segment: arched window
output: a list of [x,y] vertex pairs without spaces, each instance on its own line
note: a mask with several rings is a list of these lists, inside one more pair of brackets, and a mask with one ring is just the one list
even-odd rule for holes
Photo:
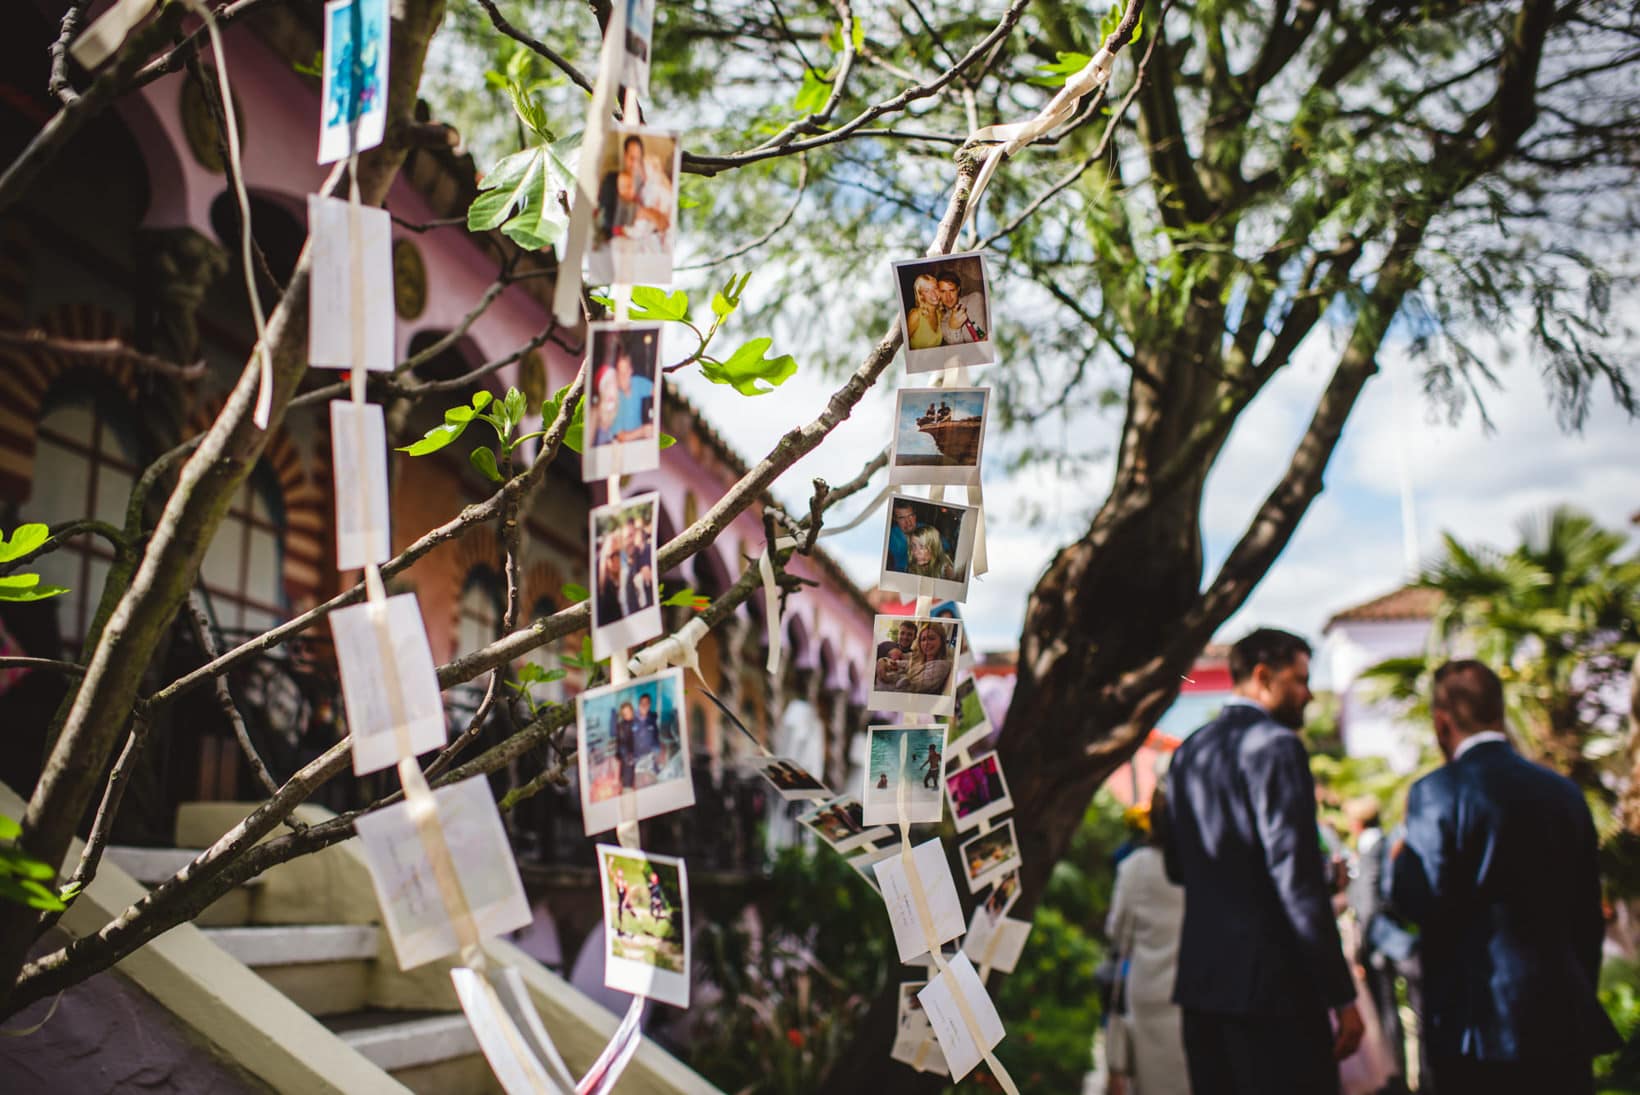
[[233,499],[206,552],[200,571],[216,625],[229,637],[254,635],[274,625],[286,617],[286,600],[283,587],[283,546],[284,510],[281,490],[272,472],[265,465],[256,467]]
[[481,566],[470,571],[464,585],[459,607],[457,630],[457,655],[466,654],[489,644],[499,637],[504,608],[504,596],[498,576],[490,568]]
[[[127,503],[138,472],[139,449],[123,407],[112,398],[95,394],[78,394],[51,401],[38,426],[31,497],[22,518],[52,526],[89,517],[123,528]],[[66,650],[77,650],[93,617],[114,555],[103,539],[82,534],[38,560],[43,582],[67,587],[71,591],[56,600],[60,636]]]

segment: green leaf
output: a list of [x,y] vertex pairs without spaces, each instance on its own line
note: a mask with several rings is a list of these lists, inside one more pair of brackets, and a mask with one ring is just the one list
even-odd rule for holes
[[59,911],[67,907],[56,895],[36,881],[26,880],[19,881],[8,878],[0,877],[0,897],[36,909],[46,911]]
[[799,114],[812,115],[822,111],[831,93],[832,85],[827,77],[812,68],[805,68],[801,86],[793,101],[793,107]]
[[853,20],[851,37],[854,48],[858,50],[863,47],[865,40],[865,32],[863,23],[857,16]]
[[440,450],[459,438],[468,424],[464,421],[457,423],[445,423],[428,430],[423,438],[407,446],[399,447],[397,451],[404,452],[412,456],[421,456]]
[[635,286],[632,291],[630,318],[636,320],[682,321],[687,319],[689,312],[689,299],[686,291],[678,290],[668,294],[662,289],[649,286]]
[[772,338],[762,337],[748,342],[735,351],[726,362],[703,358],[701,363],[702,375],[712,383],[732,385],[741,395],[752,396],[766,394],[794,375],[798,368],[797,363],[789,354],[767,359],[764,355],[772,343]]
[[531,147],[503,158],[478,182],[480,193],[468,209],[468,228],[472,231],[487,231],[499,228],[525,199],[531,176],[540,174],[542,156],[539,147]]
[[21,827],[19,822],[14,819],[4,815],[0,815],[0,841],[9,841],[16,840],[21,834]]
[[17,527],[13,532],[9,542],[0,535],[0,563],[8,562],[21,557],[41,546],[50,537],[47,525],[40,523],[27,523]]
[[571,419],[564,436],[563,445],[578,454],[584,452],[585,401],[584,395],[578,401]]
[[0,849],[0,875],[5,875],[38,880],[48,880],[55,877],[55,873],[50,866],[14,848]]
[[36,573],[23,573],[4,576],[0,576],[0,602],[26,603],[50,598],[68,592],[68,588],[49,585],[40,585],[41,576]]
[[540,250],[555,244],[567,228],[568,216],[559,198],[559,192],[572,186],[573,174],[553,148],[542,143],[503,158],[479,184],[480,192],[468,209],[468,228],[473,231],[490,231],[498,228],[512,241],[529,250]]
[[471,399],[471,404],[474,412],[483,411],[493,400],[493,394],[487,390],[481,389],[475,392]]
[[663,432],[659,435],[658,447],[663,450],[669,448],[677,443],[677,438]]
[[308,62],[299,61],[293,61],[290,66],[298,74],[315,78],[322,78],[323,72],[323,55],[322,50],[314,53],[312,60]]
[[[1028,83],[1045,87],[1061,87],[1067,82],[1068,78],[1081,70],[1091,61],[1091,56],[1077,52],[1056,51],[1056,63],[1039,66],[1037,70],[1041,75],[1030,79]],[[1109,31],[1101,31],[1102,36]]]
[[480,447],[471,451],[469,459],[472,465],[482,474],[494,482],[502,482],[503,478],[498,468],[496,456],[492,450],[487,447]]
[[692,588],[685,586],[666,597],[660,602],[664,607],[689,607],[693,605],[697,596]]
[[82,891],[84,887],[84,882],[73,882],[61,888],[58,894],[59,899],[66,904],[73,901]]
[[590,593],[586,587],[576,583],[566,583],[561,588],[561,595],[570,603],[579,603],[589,599]]
[[731,301],[721,292],[716,292],[713,297],[711,303],[712,310],[720,321],[724,320],[735,311],[738,306],[738,301]]
[[516,388],[509,387],[503,402],[505,412],[507,420],[511,426],[515,426],[522,422],[526,411],[526,402],[523,393]]

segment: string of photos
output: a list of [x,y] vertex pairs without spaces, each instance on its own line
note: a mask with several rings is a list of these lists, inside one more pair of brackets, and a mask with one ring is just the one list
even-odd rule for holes
[[[584,280],[609,286],[615,320],[588,326],[582,478],[604,483],[607,502],[589,513],[593,658],[610,660],[610,683],[577,695],[577,764],[585,832],[616,834],[598,849],[607,986],[634,996],[611,1041],[578,1080],[542,1025],[519,972],[489,958],[482,941],[527,925],[532,916],[496,802],[483,775],[431,788],[417,758],[448,743],[448,726],[422,613],[413,591],[388,596],[379,567],[392,556],[384,409],[367,398],[367,374],[394,369],[389,213],[361,203],[357,159],[386,134],[389,0],[330,0],[325,5],[319,164],[346,162],[347,199],[310,195],[309,361],[313,367],[348,370],[350,398],[330,403],[337,569],[364,571],[367,600],[330,614],[356,776],[395,768],[405,799],[356,819],[356,828],[396,957],[405,970],[455,955],[452,981],[481,1048],[508,1095],[610,1092],[639,1047],[645,1002],[689,1006],[690,918],[686,862],[641,848],[639,821],[694,804],[683,677],[707,628],[701,619],[631,655],[663,631],[657,564],[658,494],[622,495],[622,476],[659,467],[661,409],[660,324],[630,319],[634,287],[671,284],[679,204],[680,132],[636,123],[648,91],[654,0],[612,4],[580,153],[553,308],[561,324],[580,323]],[[858,796],[836,793],[793,759],[771,755],[701,680],[701,690],[756,747],[756,766],[783,800],[809,804],[798,820],[848,861],[882,897],[902,962],[925,971],[900,985],[894,1059],[959,1080],[983,1061],[1007,1093],[1018,1089],[994,1054],[1005,1030],[984,985],[992,972],[1015,968],[1031,926],[1007,915],[1019,896],[1020,855],[1006,778],[996,753],[978,751],[993,733],[971,676],[973,660],[957,605],[987,568],[980,466],[991,389],[971,384],[970,369],[997,362],[992,292],[982,252],[932,253],[892,264],[907,371],[932,380],[897,392],[887,488],[835,536],[886,508],[880,586],[916,598],[910,616],[876,616],[869,707],[905,721],[868,727],[868,762]],[[993,144],[969,195],[969,216],[1001,160],[1070,118],[1083,97],[1109,78],[1114,37],[1033,119],[971,134]],[[224,110],[261,376],[254,421],[266,429],[273,391],[253,262],[235,111]],[[119,0],[73,44],[74,58],[89,68],[107,60],[156,0]],[[768,604],[769,671],[780,672],[783,604],[770,557],[797,544],[788,536],[767,545],[759,563]],[[508,432],[524,419],[523,401],[480,396],[447,414],[445,443],[476,417],[494,418]],[[967,919],[941,839],[912,842],[912,826],[939,824],[948,805],[958,836],[957,860],[975,907]],[[223,102],[232,102],[220,36],[205,0],[184,0],[207,25]],[[965,502],[946,501],[951,487],[964,487]]]

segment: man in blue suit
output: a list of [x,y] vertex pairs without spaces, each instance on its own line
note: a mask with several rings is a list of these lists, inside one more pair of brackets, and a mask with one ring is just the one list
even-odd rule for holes
[[1262,628],[1233,645],[1229,665],[1235,694],[1215,720],[1185,739],[1168,770],[1163,846],[1169,877],[1185,889],[1185,910],[1173,999],[1183,1008],[1183,1035],[1193,1095],[1333,1095],[1340,1089],[1336,1061],[1353,1052],[1363,1033],[1355,989],[1341,946],[1317,824],[1314,786],[1305,749],[1297,734],[1309,699],[1309,647],[1299,636]]
[[1393,864],[1392,901],[1397,914],[1421,927],[1425,1023],[1434,1081],[1442,1095],[1586,1094],[1593,1091],[1591,1058],[1617,1048],[1620,1040],[1595,996],[1604,928],[1597,860],[1597,835],[1585,800],[1573,782],[1516,754],[1503,734],[1504,700],[1498,676],[1480,661],[1452,661],[1435,673],[1431,711],[1437,740],[1447,763],[1412,786],[1407,801],[1406,835]]

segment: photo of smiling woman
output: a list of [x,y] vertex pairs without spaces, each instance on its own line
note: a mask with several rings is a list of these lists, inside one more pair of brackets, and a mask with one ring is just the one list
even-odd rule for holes
[[934,599],[960,601],[966,598],[978,511],[974,507],[938,502],[907,495],[891,494],[879,582],[880,588],[915,596],[928,596]]
[[954,708],[955,661],[962,624],[954,620],[879,615],[874,626],[878,653],[868,705],[874,710],[921,713],[948,716]]

